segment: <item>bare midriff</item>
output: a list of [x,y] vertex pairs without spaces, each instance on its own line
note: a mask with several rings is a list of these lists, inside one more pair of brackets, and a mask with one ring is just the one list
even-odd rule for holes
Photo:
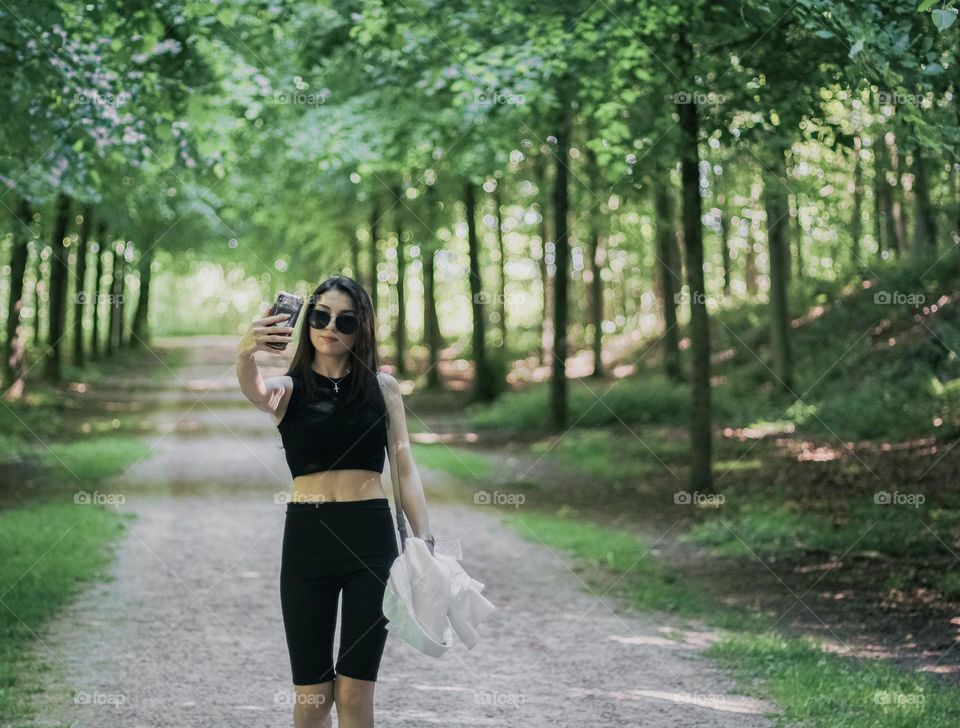
[[293,479],[292,502],[330,502],[363,500],[379,498],[386,498],[381,481],[381,474],[371,470],[353,469],[346,469],[304,474]]

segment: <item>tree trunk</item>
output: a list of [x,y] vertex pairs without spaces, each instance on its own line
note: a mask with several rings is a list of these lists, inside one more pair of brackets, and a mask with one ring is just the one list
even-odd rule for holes
[[393,192],[396,203],[395,225],[397,240],[396,256],[397,276],[397,283],[396,290],[398,306],[395,333],[396,359],[396,367],[398,375],[405,376],[407,372],[405,362],[406,346],[405,287],[405,253],[403,239],[403,218],[402,187],[399,185],[394,188]]
[[122,279],[122,252],[119,252],[116,242],[111,248],[111,274],[109,304],[109,319],[106,352],[107,357],[112,356],[118,344],[118,313],[120,308]]
[[889,153],[884,131],[881,128],[875,149],[876,157],[878,193],[877,200],[883,226],[883,236],[886,244],[886,248],[892,255],[899,255],[900,249],[897,221],[894,214],[893,203],[893,192],[887,177]]
[[788,233],[788,218],[789,213],[786,189],[785,146],[773,145],[770,150],[771,167],[764,174],[764,201],[767,219],[767,231],[770,266],[770,332],[774,371],[779,380],[778,386],[788,392],[792,389],[792,364],[789,341],[790,323],[788,304],[788,294],[789,282],[787,272],[790,259]]
[[96,262],[95,277],[93,289],[93,321],[91,345],[91,355],[93,359],[98,359],[101,355],[100,332],[100,305],[103,299],[102,290],[102,282],[104,270],[104,259],[108,250],[108,230],[105,222],[101,222],[99,226],[96,256]]
[[29,200],[21,198],[15,213],[17,224],[12,239],[10,262],[11,273],[4,346],[4,366],[3,370],[5,386],[4,397],[9,400],[20,399],[26,373],[24,330],[21,316],[24,303],[23,296],[25,276],[29,255],[29,245],[32,235],[31,225],[33,214]]
[[760,186],[755,179],[751,184],[751,190],[750,205],[747,211],[748,215],[746,240],[747,244],[744,267],[745,288],[748,299],[755,299],[759,291],[758,275],[758,269],[756,261],[756,249],[758,237],[759,217],[756,212],[760,194]]
[[[689,103],[677,103],[681,136],[681,167],[684,243],[691,312],[690,328],[691,340],[691,413],[690,430],[691,452],[691,486],[699,491],[712,491],[712,453],[709,326],[706,302],[699,168],[700,158],[698,143],[699,133],[698,108],[692,98]],[[692,49],[685,34],[681,33],[678,44],[682,68],[687,70],[692,59]]]
[[505,264],[506,260],[501,209],[502,203],[500,186],[503,181],[499,180],[493,194],[493,199],[495,210],[495,219],[497,227],[497,236],[499,259],[498,267],[499,271],[499,295],[498,308],[500,317],[499,326],[501,333],[501,344],[505,349],[507,345],[506,291],[506,279]]
[[375,192],[371,193],[372,198],[372,202],[369,225],[370,235],[369,264],[369,293],[374,312],[378,311],[378,240],[379,234],[378,229],[379,221],[381,216],[380,207],[380,196]]
[[727,203],[723,175],[715,175],[716,193],[716,202],[719,212],[720,239],[723,270],[723,292],[728,298],[731,294],[731,256],[729,240],[729,215],[727,211]]
[[915,251],[918,256],[931,258],[935,256],[937,248],[937,226],[936,211],[931,201],[928,164],[921,146],[917,145],[913,153],[914,189],[916,203],[915,226]]
[[86,287],[87,258],[88,246],[93,224],[93,207],[88,204],[83,207],[83,218],[79,235],[75,275],[75,290],[73,320],[73,358],[75,366],[80,367],[84,366],[84,311],[90,303],[90,297]]
[[485,343],[485,326],[486,316],[484,308],[485,303],[479,257],[479,242],[476,227],[476,198],[474,184],[468,180],[464,188],[464,203],[468,234],[468,247],[470,272],[469,277],[471,296],[471,308],[473,316],[473,327],[472,344],[476,375],[474,385],[473,398],[477,401],[491,401],[495,397],[495,393],[488,364]]
[[141,255],[138,263],[139,289],[137,307],[134,315],[130,342],[132,347],[144,347],[149,345],[151,339],[149,325],[149,312],[152,271],[152,264],[154,257],[155,243],[149,246]]
[[117,337],[116,346],[119,348],[128,346],[129,342],[126,336],[126,309],[127,297],[126,290],[127,254],[133,252],[133,246],[131,241],[126,241],[120,256],[120,275],[118,283],[118,300],[119,304],[117,310]]
[[903,177],[905,165],[903,157],[903,150],[900,144],[901,135],[899,132],[900,128],[898,124],[897,131],[890,146],[891,156],[891,166],[895,176],[895,182],[892,199],[892,205],[893,219],[896,225],[897,246],[898,254],[905,254],[908,245],[906,211],[904,195]]
[[854,136],[853,147],[854,169],[854,190],[853,207],[851,223],[851,251],[852,259],[855,265],[860,266],[862,226],[862,214],[864,194],[862,159],[862,137],[858,134]]
[[[789,285],[793,277],[793,272],[791,264],[791,251],[795,251],[796,267],[796,275],[798,279],[802,279],[804,275],[804,267],[803,250],[804,232],[799,211],[800,203],[798,194],[787,194],[788,215],[785,221],[786,225],[785,234],[787,239],[786,246],[787,255],[785,276]],[[833,252],[833,259],[836,260],[836,248]]]
[[570,256],[568,234],[569,193],[568,174],[569,147],[572,124],[570,102],[561,94],[561,112],[557,121],[555,178],[553,200],[555,220],[555,261],[553,317],[554,333],[552,368],[550,387],[550,425],[554,431],[564,430],[567,426],[568,412],[566,371],[567,348],[569,260]]
[[42,242],[43,234],[42,226],[36,242],[37,255],[33,295],[34,300],[33,305],[34,316],[33,319],[33,346],[39,346],[41,339],[41,294],[45,289],[43,277],[44,273],[43,268],[43,253],[45,247]]
[[542,306],[542,312],[539,335],[539,361],[541,366],[545,365],[552,359],[553,339],[552,314],[551,306],[552,294],[550,283],[548,256],[547,247],[549,239],[547,180],[546,165],[539,157],[535,167],[537,176],[538,197],[540,210],[539,234],[541,241],[541,253],[538,260],[541,280]]
[[673,190],[668,171],[660,176],[654,190],[654,205],[656,225],[657,275],[661,295],[664,327],[663,340],[663,361],[665,373],[670,380],[680,382],[683,378],[680,359],[680,334],[678,326],[677,312],[678,294],[682,288],[681,272],[677,270],[677,232],[674,208]]
[[53,234],[51,241],[52,250],[51,258],[49,314],[47,343],[48,347],[45,357],[44,376],[48,381],[59,382],[62,378],[62,353],[61,341],[65,334],[65,318],[68,275],[68,251],[64,243],[68,230],[71,200],[69,196],[62,192],[57,195]]
[[[584,204],[588,211],[590,279],[589,284],[590,316],[591,320],[593,365],[592,378],[602,378],[605,374],[605,368],[602,358],[603,326],[604,316],[604,291],[602,273],[605,260],[604,239],[604,226],[601,211],[593,211],[593,204]],[[594,194],[602,189],[598,160],[592,149],[588,148],[587,153],[589,183],[591,192],[587,197],[592,198]]]
[[877,241],[877,254],[882,257],[883,252],[890,248],[890,241],[887,237],[888,202],[887,195],[888,189],[885,177],[885,161],[883,132],[881,128],[873,133],[872,146],[874,161],[874,235]]
[[352,275],[358,282],[362,280],[360,257],[360,242],[357,233],[357,229],[353,222],[352,218],[348,218],[349,222],[346,226],[347,239],[349,242],[351,254],[351,269]]
[[425,239],[422,250],[424,286],[424,336],[428,354],[427,388],[438,390],[443,388],[439,366],[442,341],[436,304],[435,256],[440,244],[434,232],[437,228],[438,215],[435,185],[427,185],[425,196],[427,208],[428,237]]

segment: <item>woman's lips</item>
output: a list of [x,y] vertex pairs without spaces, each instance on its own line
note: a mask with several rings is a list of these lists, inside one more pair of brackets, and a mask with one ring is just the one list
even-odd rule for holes
[[320,336],[320,338],[326,341],[333,342],[337,340],[334,337]]

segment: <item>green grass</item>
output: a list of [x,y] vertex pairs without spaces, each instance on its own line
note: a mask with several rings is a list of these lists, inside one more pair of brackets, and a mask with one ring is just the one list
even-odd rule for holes
[[924,673],[907,673],[875,660],[844,659],[824,652],[813,641],[806,639],[789,639],[769,634],[737,634],[728,636],[711,646],[706,653],[734,672],[744,689],[763,697],[772,697],[782,710],[777,723],[784,725],[829,728],[902,728],[955,726],[960,712],[960,692],[936,681]]
[[29,696],[43,680],[42,672],[50,667],[34,660],[28,648],[37,635],[42,634],[44,623],[69,602],[84,582],[97,577],[112,558],[112,544],[123,532],[122,515],[96,505],[75,505],[71,499],[0,512],[0,620],[0,724],[29,714]]
[[949,554],[948,548],[960,523],[960,513],[954,510],[936,509],[866,503],[849,506],[838,504],[833,517],[789,504],[770,502],[756,502],[706,520],[693,526],[685,536],[690,541],[713,547],[720,554],[748,556],[752,553],[784,553],[800,551],[844,552],[854,543],[858,551],[875,551],[895,556],[913,556],[918,558]]
[[[0,463],[16,459],[32,461],[48,460],[48,453],[43,443],[79,439],[102,435],[110,436],[141,431],[143,418],[141,414],[92,411],[90,404],[79,393],[65,391],[65,385],[51,385],[38,378],[43,364],[37,364],[32,371],[22,401],[0,403]],[[174,369],[184,362],[189,352],[186,347],[161,351],[162,364],[151,351],[120,349],[112,358],[88,362],[82,369],[71,365],[64,365],[64,382],[82,382],[87,385],[107,389],[115,386],[116,380],[133,370],[144,376],[155,370],[165,376],[167,367]],[[120,447],[130,447],[117,440]]]
[[463,448],[455,447],[440,443],[413,443],[412,448],[415,462],[423,467],[444,472],[467,481],[480,481],[489,479],[494,474],[494,469],[487,456]]
[[[686,425],[689,402],[689,391],[686,385],[678,385],[658,376],[645,375],[641,378],[596,381],[588,379],[573,379],[568,384],[570,422],[584,428],[617,425],[623,422],[631,424],[655,424],[681,426]],[[508,428],[519,432],[544,430],[549,409],[549,383],[537,383],[520,392],[505,393],[488,406],[473,405],[469,409],[469,426],[481,429]]]
[[[633,607],[645,610],[659,610],[694,617],[713,610],[710,600],[700,591],[679,580],[659,562],[652,550],[653,545],[630,533],[567,517],[526,510],[521,514],[505,514],[501,517],[527,540],[567,551],[578,561],[572,568],[583,573],[584,578],[595,587],[598,595],[606,591],[613,579],[595,576],[598,570],[619,579],[611,593],[626,597]],[[730,611],[716,612],[716,619],[725,626],[742,626],[753,623],[750,616]]]
[[149,455],[150,447],[144,440],[132,436],[116,435],[67,442],[53,443],[42,450],[43,462],[62,478],[76,478],[82,481],[95,481],[121,471],[136,461]]
[[960,572],[956,571],[951,571],[940,576],[936,582],[936,587],[947,599],[956,600],[960,599]]
[[[688,467],[689,447],[688,442],[669,431],[647,428],[631,433],[620,425],[609,429],[573,429],[558,440],[549,439],[531,443],[529,450],[536,459],[548,454],[550,460],[568,471],[611,482],[626,481],[636,484],[652,480],[646,476],[667,475],[672,478],[672,473],[682,472]],[[751,444],[732,441],[722,443],[724,455],[730,459],[715,464],[716,471],[759,469],[761,462],[754,458],[737,459],[739,451],[747,452]]]
[[615,578],[620,580],[611,593],[627,598],[629,604],[643,610],[658,610],[686,617],[696,617],[722,630],[722,637],[705,652],[736,674],[742,691],[773,701],[783,711],[774,717],[779,724],[828,728],[872,727],[909,728],[920,725],[930,728],[954,726],[960,710],[960,692],[921,673],[907,673],[876,660],[857,660],[829,654],[808,638],[795,639],[773,635],[764,631],[769,621],[758,615],[736,613],[712,600],[708,595],[676,579],[649,552],[649,544],[631,534],[559,515],[527,512],[522,515],[504,515],[504,521],[513,525],[522,538],[567,552],[576,559],[572,567],[599,596]]

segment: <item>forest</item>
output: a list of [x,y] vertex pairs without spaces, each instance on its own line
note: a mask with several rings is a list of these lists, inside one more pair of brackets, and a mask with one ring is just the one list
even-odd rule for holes
[[[0,1],[3,117],[0,121],[0,339],[0,557],[0,717],[26,721],[41,708],[27,688],[43,673],[26,649],[112,557],[128,527],[115,508],[77,508],[78,488],[136,502],[146,492],[176,500],[241,481],[252,502],[271,480],[251,476],[275,443],[269,420],[251,421],[236,399],[235,342],[282,290],[307,296],[327,276],[348,275],[372,297],[380,359],[402,385],[413,451],[430,499],[483,511],[479,492],[534,545],[562,552],[598,596],[609,591],[646,613],[704,622],[725,635],[705,652],[790,725],[952,725],[960,705],[960,480],[960,131],[957,1],[743,0],[732,2],[441,0],[103,0]],[[536,725],[533,700],[499,725]],[[184,476],[180,464],[203,456],[211,459]]]

